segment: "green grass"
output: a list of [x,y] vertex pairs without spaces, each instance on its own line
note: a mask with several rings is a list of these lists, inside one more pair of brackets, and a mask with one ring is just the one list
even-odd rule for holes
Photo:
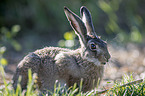
[[[145,81],[144,81],[140,83],[135,82],[137,83],[135,84],[129,84],[134,80],[132,76],[133,75],[127,76],[128,75],[124,76],[121,82],[120,83],[116,82],[115,83],[113,87],[106,91],[106,93],[102,93],[103,95],[110,96],[145,96]],[[28,79],[27,91],[23,92],[22,92],[20,84],[17,85],[17,88],[15,92],[13,88],[12,87],[12,83],[6,81],[6,79],[4,75],[5,74],[4,69],[2,65],[0,65],[0,72],[2,76],[2,79],[4,84],[3,86],[5,87],[0,86],[0,96],[24,96],[25,93],[25,96],[38,96],[39,92],[35,87],[36,87],[35,84],[34,84],[36,75],[32,76],[31,70],[28,71],[29,81]],[[56,80],[56,84],[54,86],[54,92],[49,92],[53,95],[51,96],[59,96],[61,94],[63,96],[94,96],[94,95],[97,96],[97,92],[98,93],[96,90],[92,90],[92,91],[86,93],[82,93],[81,88],[77,88],[76,85],[76,84],[68,89],[64,88],[66,87],[61,87]],[[21,79],[22,78],[19,78],[19,82]],[[79,84],[82,85],[82,82]],[[46,96],[48,95],[43,95]]]
[[120,83],[116,82],[113,87],[113,88],[110,89],[106,95],[110,95],[117,96],[115,95],[120,96],[145,96],[145,81],[140,80],[138,80],[143,82],[135,82],[135,84],[132,84],[132,83],[134,80],[132,75],[129,76],[125,75]]

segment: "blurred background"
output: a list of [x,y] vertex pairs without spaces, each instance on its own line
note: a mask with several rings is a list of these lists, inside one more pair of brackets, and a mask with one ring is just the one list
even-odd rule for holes
[[120,79],[124,74],[128,74],[132,73],[136,78],[140,78],[145,76],[145,10],[144,12],[145,6],[145,0],[1,0],[0,3],[0,63],[5,66],[5,71],[12,76],[15,71],[17,65],[20,60],[26,55],[30,52],[43,48],[47,46],[56,46],[68,48],[72,49],[76,49],[79,45],[77,41],[78,39],[74,33],[68,22],[64,13],[63,7],[66,6],[72,10],[75,13],[79,15],[80,7],[85,5],[90,11],[92,16],[93,22],[97,35],[101,36],[102,39],[108,42],[109,50],[112,57],[109,63],[105,67],[105,73],[104,80],[113,80]]

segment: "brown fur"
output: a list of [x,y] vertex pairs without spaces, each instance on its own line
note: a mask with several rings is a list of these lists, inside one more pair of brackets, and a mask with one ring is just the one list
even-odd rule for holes
[[[65,81],[66,84],[67,82],[68,87],[73,86],[74,83],[78,83],[78,85],[83,77],[83,90],[81,90],[85,92],[88,91],[92,89],[92,86],[94,86],[97,84],[93,85],[93,81],[96,80],[95,82],[97,82],[98,78],[102,79],[103,70],[103,66],[97,66],[93,64],[93,62],[86,61],[88,60],[83,58],[82,58],[79,52],[80,49],[76,50],[72,50],[55,47],[47,47],[42,49],[41,49],[29,54],[19,63],[17,68],[16,73],[13,78],[13,85],[15,89],[16,89],[18,81],[18,77],[21,75],[22,77],[21,86],[24,90],[26,88],[28,77],[28,71],[29,67],[31,69],[33,73],[37,73],[38,75],[38,84],[41,91],[42,91],[45,89],[47,89],[53,91],[54,84],[56,80],[60,81],[61,84],[61,80]],[[61,56],[56,58],[56,56],[60,55],[61,53]]]

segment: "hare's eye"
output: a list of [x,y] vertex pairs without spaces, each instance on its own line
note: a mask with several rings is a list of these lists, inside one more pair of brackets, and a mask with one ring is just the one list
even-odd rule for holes
[[92,50],[96,49],[96,45],[95,44],[91,44],[91,48]]

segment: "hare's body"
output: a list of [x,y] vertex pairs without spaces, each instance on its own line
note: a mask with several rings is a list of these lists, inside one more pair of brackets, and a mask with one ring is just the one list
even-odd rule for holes
[[81,79],[83,79],[83,86],[82,91],[86,92],[87,91],[91,90],[97,83],[97,80],[102,78],[103,70],[103,66],[97,66],[93,63],[100,63],[99,61],[97,62],[92,60],[92,62],[91,62],[86,58],[81,57],[80,50],[79,52],[80,49],[75,50],[71,50],[62,48],[54,47],[47,47],[42,49],[41,49],[29,54],[19,63],[16,72],[17,72],[14,76],[14,88],[16,88],[18,80],[19,75],[22,75],[22,79],[21,86],[24,90],[26,88],[28,77],[28,71],[29,67],[31,69],[33,73],[37,73],[38,77],[38,81],[37,82],[41,91],[45,90],[46,89],[53,91],[54,87],[53,89],[56,80],[61,83],[64,84],[66,83],[67,87],[73,86],[74,84],[75,83],[80,84]]
[[28,78],[28,69],[31,69],[33,73],[37,73],[38,77],[37,82],[41,91],[44,92],[47,90],[53,91],[55,82],[57,80],[62,85],[66,84],[66,88],[67,87],[73,86],[76,82],[79,88],[80,81],[83,80],[82,85],[82,91],[85,92],[90,90],[94,87],[96,87],[98,80],[102,78],[103,72],[103,67],[105,63],[109,61],[110,55],[107,49],[107,44],[96,35],[92,22],[91,16],[87,8],[83,6],[81,9],[82,18],[79,17],[67,8],[65,6],[64,10],[67,17],[70,22],[71,25],[77,35],[78,35],[81,46],[79,49],[75,50],[71,50],[63,48],[55,47],[48,47],[41,49],[29,54],[19,63],[15,74],[13,78],[13,85],[15,89],[16,89],[18,81],[18,77],[21,75],[22,76],[21,85],[22,89],[25,89],[27,84]]

